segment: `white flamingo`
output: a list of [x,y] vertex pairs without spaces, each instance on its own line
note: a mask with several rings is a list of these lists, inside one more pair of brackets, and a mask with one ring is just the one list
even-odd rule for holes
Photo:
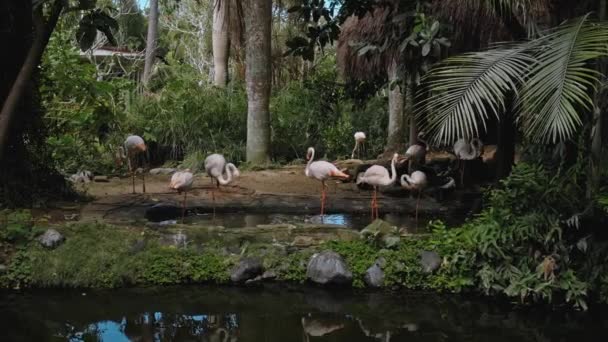
[[[131,173],[132,181],[132,193],[135,193],[135,166],[137,165],[138,155],[146,153],[147,147],[144,141],[140,136],[135,135],[131,135],[127,137],[124,143],[124,149],[121,148],[121,153],[127,160],[129,172]],[[145,169],[142,175],[143,184],[142,188],[144,194],[146,192],[145,185]]]
[[240,172],[233,163],[226,163],[226,160],[224,156],[220,154],[210,154],[205,160],[204,165],[206,173],[211,177],[212,182],[215,178],[218,189],[220,185],[227,185],[231,183],[235,177],[240,177]]
[[355,145],[350,158],[354,159],[356,152],[360,159],[361,153],[362,147],[365,142],[366,138],[366,136],[364,132],[358,132],[354,133]]
[[418,224],[418,212],[420,196],[422,191],[427,187],[428,183],[427,177],[425,173],[421,171],[414,171],[409,175],[405,174],[401,176],[400,182],[402,187],[410,191],[416,191],[417,193],[416,210],[415,208],[416,227]]
[[475,138],[468,142],[468,139],[461,138],[456,141],[453,147],[454,153],[458,159],[459,165],[460,177],[460,181],[461,187],[464,183],[464,174],[465,162],[471,160],[477,159],[483,151],[483,144],[479,138]]
[[184,193],[184,197],[182,205],[182,223],[184,222],[186,203],[187,196],[187,192],[192,188],[193,180],[193,175],[190,171],[190,169],[185,169],[187,170],[177,172],[173,174],[170,183],[169,187],[174,190],[177,190],[178,194],[182,192]]
[[321,181],[322,185],[321,200],[321,215],[323,218],[325,205],[326,195],[326,190],[327,186],[325,182],[326,180],[331,178],[348,179],[350,176],[341,171],[334,165],[326,161],[313,161],[314,159],[315,151],[313,147],[309,147],[307,151],[307,165],[305,171],[305,176]]
[[378,186],[388,186],[393,184],[397,181],[397,176],[395,167],[395,163],[398,157],[398,153],[395,153],[392,159],[391,164],[391,176],[389,176],[389,171],[384,167],[380,165],[374,165],[367,169],[363,175],[357,180],[357,184],[364,183],[368,184],[373,186],[374,190],[371,205],[372,216],[372,220],[379,218],[378,210],[377,197],[377,192]]
[[[226,163],[226,160],[224,156],[220,154],[210,154],[205,160],[204,165],[206,173],[211,177],[211,182],[215,179],[217,186],[218,191],[221,185],[227,185],[232,182],[234,177],[240,177],[240,172],[233,163]],[[215,189],[212,189],[213,211],[213,215],[215,218]]]
[[409,146],[405,153],[405,158],[409,163],[409,167],[408,165],[409,172],[413,172],[412,167],[413,164],[418,165],[424,165],[426,157],[426,153],[428,149],[428,144],[421,138],[424,136],[424,132],[420,132],[417,137],[417,141],[413,145]]

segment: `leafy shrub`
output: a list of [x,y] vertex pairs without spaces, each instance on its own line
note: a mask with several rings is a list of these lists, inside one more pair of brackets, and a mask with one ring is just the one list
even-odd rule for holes
[[[579,201],[584,195],[584,188],[575,180],[578,176],[576,168],[572,168],[566,173],[551,173],[541,165],[519,163],[509,177],[502,181],[500,187],[490,191],[487,197],[487,206],[479,216],[461,228],[466,231],[477,250],[479,287],[488,294],[500,293],[523,300],[543,300],[550,301],[557,295],[578,308],[586,308],[586,299],[589,288],[596,280],[584,271],[579,261],[589,257],[591,249],[586,249],[590,227],[585,227],[580,223],[579,214],[584,211],[584,201]],[[593,261],[598,265],[605,263],[605,257]],[[597,258],[604,253],[596,253]]]
[[120,124],[128,95],[134,88],[134,82],[127,78],[112,77],[106,80],[99,77],[99,72],[92,63],[82,60],[72,41],[74,32],[62,27],[53,34],[43,59],[40,90],[43,106],[46,112],[45,121],[51,132],[46,142],[52,150],[52,155],[56,167],[65,173],[72,173],[84,169],[101,172],[108,172],[114,169],[114,157],[115,149],[111,143],[111,136],[120,131]]
[[225,90],[204,84],[200,84],[194,73],[186,66],[176,66],[168,71],[163,87],[153,94],[136,98],[128,111],[124,131],[139,134],[147,141],[170,147],[171,153],[166,158],[181,158],[189,153],[201,152],[205,155],[215,152],[223,153],[227,159],[237,161],[244,159],[246,136],[246,121],[247,105],[245,92],[242,84],[233,84]]
[[22,243],[29,241],[42,231],[35,226],[35,222],[29,210],[2,210],[0,213],[0,240],[6,241],[13,244]]

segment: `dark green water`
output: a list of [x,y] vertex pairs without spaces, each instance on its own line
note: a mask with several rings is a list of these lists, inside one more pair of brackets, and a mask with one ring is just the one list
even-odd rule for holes
[[361,341],[489,341],[493,342],[562,341],[608,341],[608,315],[604,312],[577,313],[513,307],[488,301],[464,299],[458,296],[447,297],[430,294],[415,294],[359,293],[343,290],[328,291],[308,288],[269,287],[263,288],[174,287],[174,288],[126,290],[81,293],[76,291],[16,293],[2,293],[0,303],[1,341],[208,341],[213,342],[258,341],[263,342],[316,341],[356,342]]

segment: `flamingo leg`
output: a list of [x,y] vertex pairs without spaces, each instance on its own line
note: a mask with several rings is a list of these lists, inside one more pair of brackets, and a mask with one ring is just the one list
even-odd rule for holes
[[132,169],[131,171],[132,185],[132,194],[133,194],[137,193],[135,191],[135,173]]
[[182,205],[182,214],[181,223],[183,224],[184,222],[186,206],[186,201],[187,191],[184,191],[184,197]]
[[143,181],[142,187],[143,193],[146,193],[145,178],[145,168],[144,171],[142,173],[142,183]]
[[375,215],[376,219],[379,219],[378,202],[377,195],[377,190],[375,193]]
[[461,187],[465,188],[464,187],[464,179],[465,167],[466,163],[464,160],[460,160],[460,181]]
[[215,193],[215,189],[212,189],[212,193],[213,209],[213,213],[212,220],[215,221],[216,211],[216,206]]
[[324,181],[322,181],[322,185],[321,200],[321,216],[322,222],[323,222],[325,206],[326,194],[326,186]]
[[418,191],[418,194],[416,204],[415,215],[415,219],[416,231],[418,228],[418,218],[419,202],[421,194],[421,191]]

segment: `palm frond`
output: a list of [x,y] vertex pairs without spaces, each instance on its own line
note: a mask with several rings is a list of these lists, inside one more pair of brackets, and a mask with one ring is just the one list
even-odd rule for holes
[[499,117],[505,106],[505,95],[512,90],[516,93],[534,59],[527,51],[528,46],[511,46],[498,48],[486,51],[465,54],[449,58],[437,67],[433,68],[423,80],[429,95],[426,99],[422,99],[416,109],[417,115],[426,117],[426,121],[423,125],[423,129],[429,133],[433,140],[440,143],[450,143],[460,137],[466,136],[470,137],[479,135],[481,128],[486,129],[486,123],[491,116]]
[[591,23],[586,16],[564,24],[540,39],[534,54],[537,61],[530,70],[530,79],[526,81],[522,90],[520,103],[523,111],[519,118],[526,136],[537,142],[555,142],[568,139],[573,135],[582,124],[581,113],[591,111],[593,104],[592,94],[596,91],[599,74],[589,62],[608,54],[608,31],[605,26]]

